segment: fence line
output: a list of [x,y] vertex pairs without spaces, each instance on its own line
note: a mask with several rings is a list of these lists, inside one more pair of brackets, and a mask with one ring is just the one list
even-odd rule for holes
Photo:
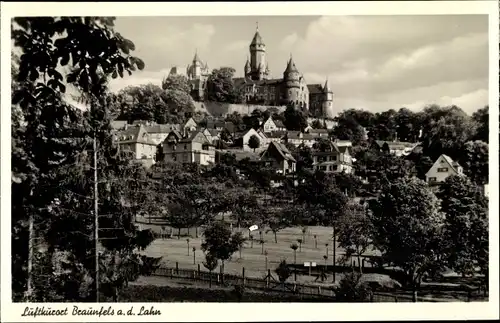
[[[223,274],[216,272],[208,272],[199,270],[187,269],[181,269],[177,267],[159,267],[152,275],[175,279],[181,279],[206,282],[210,282],[210,278],[214,285],[219,285],[223,284],[228,286],[241,285],[250,289],[289,293],[312,297],[320,297],[335,300],[335,292],[333,287],[326,286],[312,285],[297,283],[282,283],[277,280],[270,274],[271,270],[268,270],[268,275],[264,278],[244,277],[244,269],[242,276],[227,274]],[[374,292],[370,298],[370,302],[412,302],[411,296],[405,295],[393,295],[389,293],[384,293]]]

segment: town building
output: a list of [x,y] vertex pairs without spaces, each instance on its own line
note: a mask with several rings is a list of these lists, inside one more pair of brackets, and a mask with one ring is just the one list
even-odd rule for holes
[[338,172],[353,173],[353,159],[351,153],[351,147],[347,145],[338,145],[334,142],[329,141],[322,144],[315,145],[315,149],[312,150],[313,166],[313,170],[320,170],[326,173]]
[[138,125],[134,126],[130,126],[120,131],[114,132],[114,139],[119,146],[120,150],[124,151],[131,152],[134,159],[147,167],[155,164],[157,151],[157,144],[153,141],[143,125]]
[[262,126],[262,130],[266,133],[272,132],[275,131],[286,131],[286,127],[285,126],[281,120],[275,120],[270,116],[268,119],[263,122]]
[[393,155],[400,157],[409,155],[420,143],[403,142],[393,141],[385,141],[375,140],[373,143],[373,147],[378,150],[382,151],[386,151]]
[[273,167],[277,173],[285,175],[293,173],[296,171],[296,161],[290,152],[284,144],[275,142],[270,142],[266,150],[262,153],[261,157],[261,161],[263,161],[266,166]]
[[215,148],[201,131],[194,131],[187,137],[182,136],[178,131],[172,131],[166,138],[161,147],[163,157],[165,162],[195,163],[201,165],[209,165],[215,163]]
[[464,176],[463,172],[463,168],[456,162],[447,155],[441,154],[426,174],[426,182],[432,187],[436,188],[442,183],[450,176],[455,175]]
[[304,145],[310,148],[316,143],[319,138],[319,137],[313,134],[301,132],[302,131],[287,131],[285,136],[283,138],[283,142],[291,144],[297,146]]

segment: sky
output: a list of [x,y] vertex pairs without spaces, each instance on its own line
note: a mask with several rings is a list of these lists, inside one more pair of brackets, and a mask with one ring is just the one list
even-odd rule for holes
[[377,112],[404,107],[417,111],[430,104],[457,105],[470,114],[488,103],[488,15],[430,15],[424,16],[388,15],[384,16],[209,16],[187,17],[118,17],[114,29],[135,43],[136,49],[133,54],[143,59],[146,65],[144,70],[111,82],[111,90],[117,91],[127,86],[150,83],[159,84],[173,66],[183,69],[192,61],[195,51],[211,69],[226,66],[235,67],[237,76],[242,76],[244,64],[249,54],[249,46],[257,26],[266,46],[267,57],[272,77],[281,78],[290,54],[308,84],[324,83],[327,78],[334,93],[334,106],[338,111],[354,108]]

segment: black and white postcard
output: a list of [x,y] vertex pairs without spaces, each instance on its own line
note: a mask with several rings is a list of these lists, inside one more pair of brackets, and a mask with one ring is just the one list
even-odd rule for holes
[[2,321],[54,321],[271,321],[449,319],[498,318],[498,25],[498,1],[353,2],[101,3],[2,3],[2,168],[2,295]]

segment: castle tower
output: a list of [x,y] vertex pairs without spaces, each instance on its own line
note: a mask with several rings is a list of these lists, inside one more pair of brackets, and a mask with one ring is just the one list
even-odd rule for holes
[[245,64],[244,71],[245,77],[250,78],[251,78],[251,67],[249,57],[248,59],[248,56]]
[[322,116],[326,118],[333,118],[335,117],[333,109],[333,92],[329,86],[328,83],[328,79],[327,79],[323,88],[324,98],[323,96],[322,109]]
[[257,24],[256,32],[249,47],[250,53],[250,67],[251,73],[250,77],[254,80],[258,80],[267,79],[266,68],[267,65],[265,45],[259,33],[258,26]]
[[292,56],[290,54],[290,58],[287,64],[286,69],[283,74],[283,80],[285,85],[284,88],[285,93],[284,94],[284,98],[287,103],[292,103],[298,105],[300,94],[300,76],[299,72],[294,63]]
[[197,50],[196,51],[192,61],[192,64],[187,66],[187,75],[189,79],[200,79],[205,73],[206,75],[206,69],[208,69],[208,66],[202,62],[198,55]]

